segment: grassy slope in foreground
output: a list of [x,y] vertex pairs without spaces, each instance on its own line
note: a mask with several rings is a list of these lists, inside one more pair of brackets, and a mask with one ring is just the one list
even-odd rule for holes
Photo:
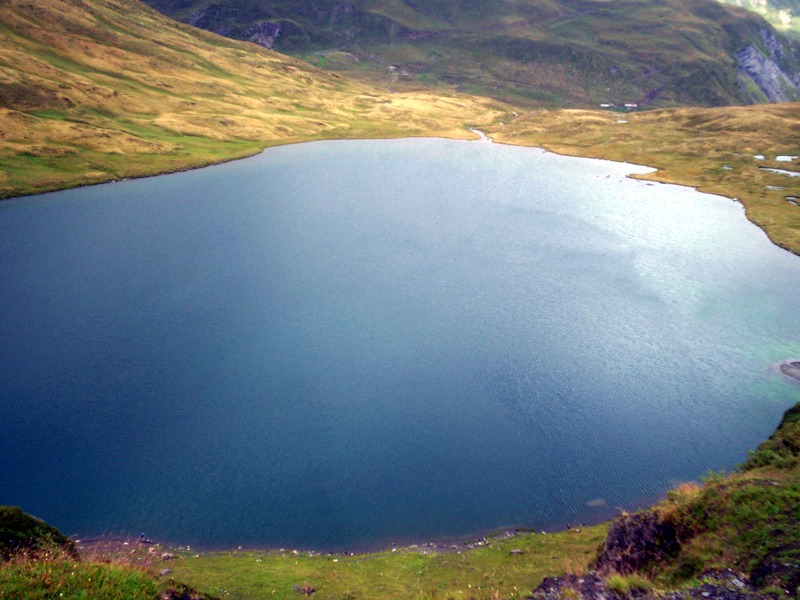
[[[655,167],[658,171],[643,178],[696,187],[702,191],[738,199],[744,204],[748,218],[765,231],[773,242],[800,255],[800,206],[793,204],[792,197],[800,197],[800,178],[764,171],[760,166],[800,171],[800,159],[790,163],[775,161],[776,156],[800,156],[800,102],[747,107],[685,108],[626,113],[572,110],[530,112],[506,125],[500,125],[487,129],[496,141],[521,145],[542,146],[558,153],[623,161]],[[766,160],[756,160],[755,155],[764,155]]]
[[159,594],[159,584],[150,574],[122,565],[110,565],[100,561],[88,561],[76,562],[62,556],[42,556],[37,559],[16,559],[0,567],[0,598],[12,600],[68,600],[73,599],[114,600],[157,600],[166,596]]
[[226,39],[169,20],[135,0],[6,0],[0,4],[0,198],[10,196],[188,168],[252,154],[269,145],[325,138],[430,135],[466,138],[465,124],[485,125],[500,117],[502,106],[490,101],[464,96],[417,93],[388,95],[259,47]]
[[315,589],[314,598],[324,599],[363,598],[386,600],[402,598],[517,598],[526,596],[545,576],[568,569],[587,569],[607,531],[607,524],[552,534],[526,534],[501,541],[490,542],[485,546],[454,552],[428,551],[412,548],[351,556],[312,556],[305,553],[279,552],[227,552],[185,557],[171,562],[172,577],[210,595],[234,598],[297,598],[296,586],[309,585]]
[[[162,560],[163,547],[137,549],[135,543],[111,554],[92,555],[78,563],[56,552],[41,554],[32,559],[14,559],[5,565],[0,560],[0,598],[53,598],[63,592],[65,598],[156,599],[156,590],[179,589],[187,585],[208,598],[252,599],[273,598],[293,599],[302,597],[297,590],[307,586],[315,589],[314,599],[338,599],[353,598],[379,600],[426,598],[523,598],[546,576],[566,570],[586,570],[607,533],[607,524],[550,534],[526,534],[506,539],[489,541],[460,551],[439,552],[411,547],[377,553],[337,556],[289,551],[232,551],[196,555],[179,549],[169,551],[170,560]],[[172,572],[159,577],[164,568]]]

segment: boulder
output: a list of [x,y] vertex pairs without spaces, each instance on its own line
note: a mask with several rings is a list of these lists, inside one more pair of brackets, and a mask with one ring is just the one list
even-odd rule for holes
[[669,557],[676,556],[680,548],[675,527],[671,523],[660,521],[657,515],[650,511],[636,514],[623,516],[612,525],[598,557],[597,566],[600,571],[612,571],[625,575],[639,571],[652,564],[660,562]]

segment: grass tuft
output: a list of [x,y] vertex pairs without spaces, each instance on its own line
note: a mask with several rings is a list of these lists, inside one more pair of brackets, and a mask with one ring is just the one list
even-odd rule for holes
[[645,593],[652,591],[655,587],[650,581],[638,574],[625,575],[613,574],[606,577],[606,585],[609,590],[625,597],[632,592]]
[[159,596],[159,586],[151,575],[126,567],[90,562],[77,562],[71,557],[56,553],[51,555],[34,558],[17,558],[6,564],[0,570],[0,599],[49,600],[55,598],[90,598],[98,600],[156,600]]

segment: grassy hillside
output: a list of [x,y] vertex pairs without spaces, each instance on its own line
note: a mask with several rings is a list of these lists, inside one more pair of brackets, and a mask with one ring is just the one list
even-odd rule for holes
[[156,600],[165,597],[160,594],[160,586],[151,574],[131,569],[127,566],[109,565],[101,561],[95,562],[79,562],[59,556],[35,559],[14,560],[0,567],[0,598],[15,600],[50,600],[56,598],[76,599],[89,598],[96,600]]
[[[146,0],[150,5],[182,21],[229,36],[268,45],[318,65],[390,89],[450,88],[493,97],[521,106],[579,106],[631,102],[652,106],[741,104],[767,99],[738,65],[738,53],[750,45],[797,76],[800,53],[782,40],[771,41],[768,25],[755,14],[707,0],[542,0],[429,0],[419,3],[387,0]],[[797,90],[786,90],[787,99],[797,98]]]
[[730,107],[706,109],[682,108],[629,113],[569,110],[532,112],[488,130],[497,142],[546,147],[559,153],[624,161],[652,166],[660,170],[644,179],[694,186],[704,191],[737,199],[744,204],[748,218],[763,229],[776,244],[800,255],[800,178],[763,170],[771,167],[800,173],[800,158],[790,162],[775,161],[777,156],[800,156],[800,103],[743,107]]
[[465,124],[486,125],[501,116],[502,107],[489,101],[461,96],[418,93],[389,95],[263,48],[222,38],[169,20],[135,0],[6,0],[0,4],[0,197],[187,168],[251,154],[268,145],[323,138],[421,135],[466,136]]

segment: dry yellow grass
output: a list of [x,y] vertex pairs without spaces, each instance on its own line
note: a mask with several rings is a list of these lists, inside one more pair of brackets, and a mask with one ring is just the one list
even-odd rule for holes
[[493,101],[458,95],[443,96],[426,93],[388,94],[317,69],[305,63],[250,44],[233,41],[170,21],[135,0],[8,0],[0,5],[0,197],[93,182],[187,168],[251,154],[269,145],[324,138],[430,135],[467,138],[466,124],[486,125],[500,118],[506,108]]

